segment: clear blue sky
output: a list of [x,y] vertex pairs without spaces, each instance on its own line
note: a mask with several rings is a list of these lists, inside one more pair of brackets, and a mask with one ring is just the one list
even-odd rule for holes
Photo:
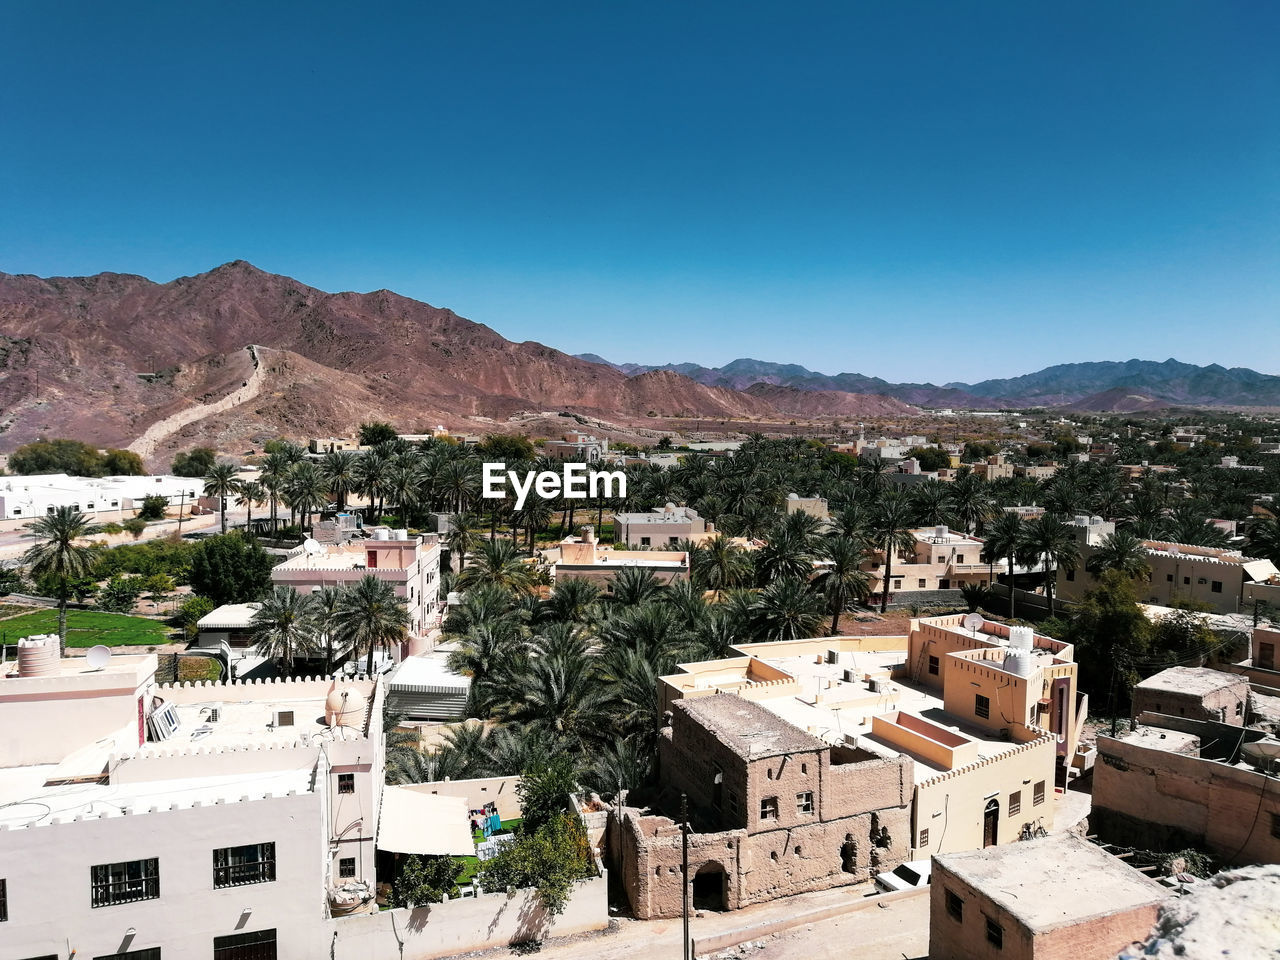
[[1280,372],[1280,10],[1277,2],[1096,2],[584,3],[7,2],[3,6],[4,55],[0,67],[0,270],[47,275],[123,271],[168,281],[239,257],[327,290],[390,288],[488,324],[505,335],[619,360],[721,364],[741,355],[902,379],[979,380],[1077,360],[1175,357]]

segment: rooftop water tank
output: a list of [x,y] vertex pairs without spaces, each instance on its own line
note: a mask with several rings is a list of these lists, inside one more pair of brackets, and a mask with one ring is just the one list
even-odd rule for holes
[[1009,639],[1008,646],[1012,649],[1030,651],[1034,646],[1034,629],[1027,626],[1010,626],[1009,631]]
[[18,653],[19,677],[26,678],[57,675],[60,656],[58,637],[54,634],[25,637],[18,641]]
[[393,531],[393,539],[398,540],[409,540],[408,530],[404,528],[399,528]]
[[374,530],[374,539],[378,541],[385,541],[390,539],[390,529],[383,527],[379,527]]
[[325,707],[325,722],[329,727],[344,726],[358,729],[362,728],[367,706],[367,698],[358,690],[351,687],[339,687],[335,685],[326,698]]
[[1009,648],[1006,652],[1003,662],[1003,669],[1008,672],[1020,677],[1029,677],[1032,671],[1032,658],[1027,650]]
[[939,525],[935,527],[935,536],[939,539],[946,539],[948,535],[948,527],[945,525]]

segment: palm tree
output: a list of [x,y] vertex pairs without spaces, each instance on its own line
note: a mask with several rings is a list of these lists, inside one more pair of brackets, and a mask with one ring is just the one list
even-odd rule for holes
[[694,581],[707,589],[715,591],[717,598],[722,590],[748,583],[752,575],[752,562],[746,551],[734,544],[725,536],[717,535],[694,550],[690,556],[691,570]]
[[950,505],[951,499],[947,484],[937,480],[929,480],[912,488],[910,495],[914,505],[917,521],[924,526],[934,526],[953,523]]
[[204,486],[204,496],[218,497],[220,505],[221,533],[225,535],[227,531],[226,512],[227,498],[238,491],[239,482],[236,478],[236,467],[227,461],[214,463],[205,479]]
[[825,618],[823,597],[805,581],[797,577],[786,577],[774,581],[761,591],[750,609],[756,636],[768,640],[789,640],[812,637],[818,634]]
[[255,641],[255,653],[276,661],[279,672],[283,675],[291,674],[293,661],[300,655],[312,653],[316,647],[314,608],[309,598],[288,587],[277,586],[260,604],[251,621],[251,632]]
[[1253,558],[1268,559],[1280,567],[1280,521],[1275,517],[1255,516],[1245,523],[1246,555]]
[[1027,525],[1026,548],[1029,554],[1040,559],[1043,566],[1050,617],[1055,615],[1053,584],[1048,572],[1051,567],[1073,572],[1078,564],[1079,552],[1075,531],[1057,514],[1047,513]]
[[310,527],[312,514],[319,511],[327,504],[329,488],[319,468],[309,461],[303,461],[294,465],[285,478],[285,491],[291,507],[299,512],[301,526],[304,530]]
[[983,557],[989,564],[1001,559],[1007,562],[1009,597],[1009,617],[1014,619],[1016,606],[1015,587],[1015,562],[1025,549],[1025,531],[1022,519],[1018,514],[1010,511],[1002,511],[986,532],[986,537],[983,549]]
[[272,525],[272,535],[275,536],[277,529],[277,513],[279,500],[285,477],[291,464],[285,452],[277,451],[267,455],[260,473],[260,481],[269,496],[270,506],[270,517]]
[[347,497],[357,486],[357,478],[356,465],[359,458],[351,451],[330,451],[323,456],[319,465],[321,475],[336,498],[338,511],[345,511]]
[[267,499],[267,492],[262,483],[255,481],[244,481],[239,484],[236,502],[238,506],[245,506],[247,511],[246,524],[246,532],[253,537],[252,516],[252,509],[255,504],[260,506]]
[[98,528],[89,524],[87,517],[71,506],[59,506],[51,514],[37,519],[27,526],[36,542],[24,554],[22,560],[33,578],[54,577],[58,584],[58,629],[60,656],[65,656],[67,608],[70,581],[88,576],[92,567],[93,555],[91,549],[76,542],[96,532]]
[[490,584],[517,591],[526,592],[533,590],[535,582],[535,574],[531,564],[522,558],[515,544],[505,540],[492,540],[484,543],[474,557],[472,564],[459,574],[457,584],[464,590],[479,584]]
[[391,470],[391,462],[378,449],[365,452],[354,467],[355,487],[368,502],[366,518],[371,521],[381,514],[382,500],[386,494],[388,478]]
[[624,607],[638,606],[656,597],[664,589],[652,571],[639,567],[622,567],[614,576],[612,584],[612,598],[615,604]]
[[341,599],[332,619],[335,636],[342,643],[350,647],[357,655],[363,650],[366,654],[366,674],[372,676],[374,652],[377,648],[389,649],[407,636],[411,618],[404,600],[396,595],[391,584],[372,574],[366,574],[359,580],[343,589]]
[[333,670],[334,652],[334,618],[342,601],[342,590],[336,587],[324,587],[310,595],[311,613],[315,630],[323,640],[325,655],[325,675],[329,676]]
[[479,528],[482,522],[480,515],[469,511],[449,515],[449,530],[444,539],[451,555],[457,557],[459,574],[464,570],[467,554],[474,551],[481,543]]
[[849,538],[837,537],[826,540],[821,549],[820,556],[827,562],[815,580],[814,585],[825,592],[832,615],[830,630],[831,635],[837,635],[839,617],[850,599],[865,600],[870,591],[870,576],[861,568],[868,557],[860,544]]
[[601,588],[590,580],[582,577],[567,577],[557,581],[555,588],[548,599],[543,603],[541,616],[552,622],[571,623],[585,623],[597,618],[601,596]]
[[884,554],[884,571],[882,580],[880,612],[885,613],[891,582],[892,564],[895,553],[909,553],[914,550],[915,540],[910,531],[911,501],[898,489],[882,493],[871,519],[871,537],[873,546]]
[[1144,542],[1130,531],[1122,529],[1105,536],[1086,564],[1086,570],[1094,576],[1100,576],[1105,570],[1116,570],[1133,580],[1146,575],[1151,571],[1145,558],[1146,550]]
[[951,486],[950,495],[951,511],[967,533],[973,532],[980,537],[984,522],[992,516],[994,504],[985,480],[971,473],[956,480]]

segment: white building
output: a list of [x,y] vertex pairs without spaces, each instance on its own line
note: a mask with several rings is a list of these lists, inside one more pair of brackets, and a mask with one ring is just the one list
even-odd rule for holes
[[146,495],[165,496],[172,508],[191,507],[203,494],[203,480],[171,476],[118,476],[98,478],[75,477],[63,474],[0,477],[0,519],[25,521],[54,513],[58,507],[69,506],[77,509],[91,519],[101,522],[128,519],[140,508]]

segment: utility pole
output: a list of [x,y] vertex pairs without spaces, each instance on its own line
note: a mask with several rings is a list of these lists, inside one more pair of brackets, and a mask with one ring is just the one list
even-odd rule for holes
[[690,887],[688,873],[689,869],[688,846],[689,827],[688,816],[687,795],[682,792],[681,797],[682,866],[683,904],[683,960],[692,960],[691,953],[690,926]]

